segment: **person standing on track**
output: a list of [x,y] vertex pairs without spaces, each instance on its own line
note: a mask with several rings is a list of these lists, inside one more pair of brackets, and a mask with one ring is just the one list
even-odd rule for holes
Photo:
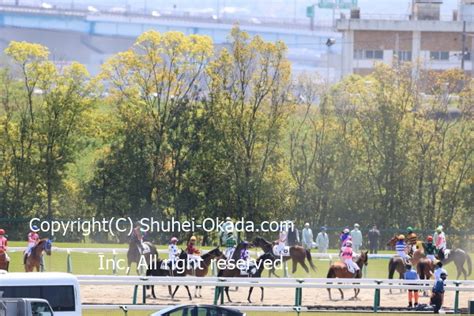
[[373,225],[372,229],[369,231],[368,236],[369,246],[369,250],[371,254],[377,254],[378,250],[378,244],[380,236],[380,231],[378,230],[376,225]]
[[[418,305],[419,298],[419,294],[418,290],[408,290],[408,308],[417,307]],[[404,267],[406,268],[406,272],[404,274],[404,279],[407,280],[419,280],[419,275],[418,275],[416,270],[413,268],[411,264],[408,264]],[[414,299],[414,306],[413,303],[413,297]]]
[[327,233],[326,232],[326,227],[322,225],[321,230],[318,234],[316,240],[316,244],[320,253],[327,253],[327,252],[329,245],[329,238]]
[[439,314],[439,312],[443,304],[444,298],[444,293],[445,281],[447,277],[447,273],[443,272],[440,275],[440,279],[437,280],[432,290],[432,295],[430,299],[430,305],[432,305],[434,309],[434,314]]
[[360,225],[357,223],[354,224],[354,229],[352,230],[350,234],[352,239],[353,247],[354,252],[358,253],[361,246],[362,246],[363,240],[362,233],[359,228],[360,228]]
[[302,241],[303,247],[307,250],[311,250],[313,247],[313,242],[314,244],[313,237],[313,233],[309,223],[305,223],[304,228],[302,231]]

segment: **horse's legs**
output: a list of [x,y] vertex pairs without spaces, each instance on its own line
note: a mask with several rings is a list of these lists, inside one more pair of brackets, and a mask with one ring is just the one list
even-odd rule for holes
[[186,284],[185,287],[187,291],[189,299],[192,300],[192,296],[189,288]]
[[304,259],[301,263],[300,261],[301,266],[302,266],[306,273],[309,273],[309,270],[305,262],[304,263]]
[[344,294],[342,290],[343,289],[338,288],[340,289],[338,289],[341,295],[341,300],[345,299],[344,298]]
[[260,287],[261,291],[261,302],[263,302],[264,298],[264,287]]
[[231,303],[232,302],[229,295],[229,287],[225,287],[225,292],[229,303],[230,302]]
[[332,302],[331,290],[332,289],[328,288],[327,289],[329,296],[329,298]]
[[151,293],[153,298],[155,299],[158,297],[156,297],[154,289],[155,289],[153,284],[152,286],[151,284]]
[[248,294],[248,298],[247,299],[249,303],[253,303],[251,301],[251,295],[253,291],[253,287],[250,287],[249,290]]
[[298,261],[296,261],[293,257],[292,259],[292,274],[294,274],[296,272],[297,268]]
[[172,300],[173,299],[179,287],[179,285],[177,286],[176,287],[174,291],[171,296]]

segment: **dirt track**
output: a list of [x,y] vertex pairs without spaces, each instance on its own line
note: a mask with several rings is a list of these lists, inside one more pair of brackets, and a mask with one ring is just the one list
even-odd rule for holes
[[[340,300],[339,290],[332,290],[333,296],[338,301],[330,301],[326,289],[303,289],[303,305],[365,306],[372,306],[374,299],[374,290],[361,290],[357,301],[348,299],[353,296],[353,290],[344,290],[345,300]],[[115,287],[105,286],[81,286],[81,294],[83,303],[106,304],[132,304],[133,287],[127,286],[119,286]],[[273,288],[265,290],[265,297],[263,303],[260,303],[260,288],[255,288],[252,295],[252,303],[269,305],[273,304],[282,305],[294,305],[294,289],[277,289]],[[155,292],[158,298],[154,299],[150,298],[150,290],[147,294],[147,303],[152,304],[181,304],[190,302],[184,287],[180,287],[174,300],[169,297],[167,287],[163,286],[155,286]],[[382,290],[381,301],[381,306],[406,307],[408,303],[407,294],[396,290],[391,295],[387,290]],[[237,303],[248,304],[247,300],[248,288],[240,288],[237,292],[232,289],[229,293],[233,303]],[[208,287],[202,288],[202,298],[193,298],[193,303],[213,303],[214,292],[214,288]],[[474,293],[470,292],[460,292],[460,308],[466,308],[469,300],[474,300]],[[444,307],[448,308],[453,308],[454,304],[454,292],[446,292]],[[420,296],[420,303],[429,304],[429,298]],[[141,287],[139,287],[137,302],[141,302],[142,295],[141,291]],[[191,294],[194,295],[194,289],[191,289]]]

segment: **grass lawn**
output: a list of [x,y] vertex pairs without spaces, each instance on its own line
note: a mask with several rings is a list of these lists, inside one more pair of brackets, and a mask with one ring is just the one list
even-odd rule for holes
[[[112,274],[112,268],[105,270],[100,270],[100,254],[96,253],[79,253],[75,252],[71,253],[72,265],[72,272],[75,274],[95,274],[99,275],[108,274]],[[388,259],[371,259],[368,264],[366,278],[388,278]],[[46,270],[49,271],[67,272],[67,253],[63,252],[53,252],[52,256],[45,256]],[[325,278],[330,262],[326,259],[313,260],[318,271],[306,274],[303,269],[299,266],[297,272],[292,277],[310,277]],[[62,243],[58,242],[53,245],[62,248],[126,248],[127,244],[108,244]],[[21,252],[9,252],[11,259],[10,271],[15,272],[19,272],[23,271],[22,258]],[[448,279],[456,278],[456,269],[453,263],[445,266],[448,272]],[[25,242],[10,242],[9,246],[24,246]],[[126,254],[117,254],[116,259],[123,259],[126,266]],[[110,259],[113,257],[111,253],[103,253],[103,260]],[[291,272],[292,265],[290,260],[288,263],[288,270]],[[125,268],[117,273],[123,275],[125,275]],[[277,270],[278,275],[283,276],[283,270]],[[474,273],[468,278],[474,281]],[[166,246],[157,246],[161,249],[166,249]],[[394,253],[389,251],[384,251],[380,253]],[[208,249],[211,247],[206,247],[203,249]],[[263,276],[268,276],[265,272]],[[474,261],[472,254],[471,257]]]

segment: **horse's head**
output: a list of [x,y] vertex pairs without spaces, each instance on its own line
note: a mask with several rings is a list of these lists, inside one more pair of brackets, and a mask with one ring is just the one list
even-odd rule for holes
[[208,252],[208,253],[212,258],[216,258],[221,256],[224,254],[220,251],[219,247],[217,247],[213,249]]
[[368,264],[368,251],[362,251],[360,257],[360,258],[362,265],[363,265],[367,266]]
[[43,242],[44,242],[44,248],[43,248],[47,255],[51,255],[52,249],[52,241],[49,239],[44,239],[40,241]]
[[392,247],[394,247],[398,239],[398,236],[396,235],[394,235],[387,243],[386,245]]

